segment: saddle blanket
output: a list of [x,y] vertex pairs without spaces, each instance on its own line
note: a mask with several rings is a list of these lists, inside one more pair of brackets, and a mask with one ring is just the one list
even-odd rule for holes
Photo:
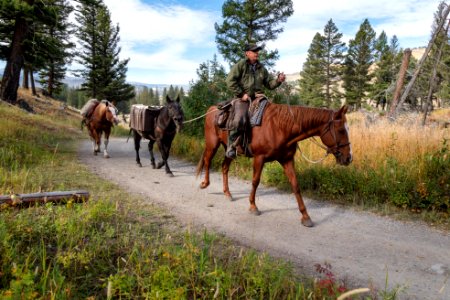
[[261,123],[264,111],[268,102],[267,98],[265,98],[258,101],[258,102],[254,104],[252,103],[250,110],[249,110],[251,115],[250,118],[250,123],[252,127],[261,125]]
[[135,129],[139,131],[152,131],[154,128],[156,120],[162,107],[156,106],[149,106],[141,104],[132,105],[130,113],[130,128]]

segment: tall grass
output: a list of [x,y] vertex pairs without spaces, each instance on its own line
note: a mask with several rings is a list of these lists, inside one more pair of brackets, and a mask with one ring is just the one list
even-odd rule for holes
[[250,250],[235,246],[224,238],[207,232],[197,233],[180,227],[166,212],[146,204],[142,198],[129,195],[116,186],[90,174],[85,167],[77,163],[73,142],[81,136],[79,128],[73,129],[63,120],[29,115],[0,103],[0,157],[1,177],[0,194],[58,190],[85,189],[91,191],[91,200],[82,204],[54,205],[50,203],[22,210],[5,206],[0,208],[0,299],[225,299],[334,299],[345,290],[333,282],[325,284],[297,276],[290,264]]
[[[371,121],[361,113],[352,113],[348,116],[354,161],[349,167],[336,166],[335,159],[331,155],[318,164],[313,164],[304,159],[298,151],[295,159],[298,179],[302,189],[306,194],[342,203],[353,204],[373,210],[396,214],[405,217],[420,218],[425,221],[446,227],[450,226],[450,154],[449,146],[450,130],[432,126],[422,127],[418,116],[402,117],[394,123],[381,117]],[[192,137],[176,137],[173,152],[197,162],[203,150],[203,141]],[[282,169],[278,163],[267,163],[262,176],[263,183],[285,189],[291,189]],[[304,156],[312,160],[320,160],[325,156],[324,150],[309,139],[298,144]],[[230,174],[250,179],[252,170],[250,159],[239,158],[232,165]],[[213,165],[216,170],[220,169],[223,152],[218,152]]]

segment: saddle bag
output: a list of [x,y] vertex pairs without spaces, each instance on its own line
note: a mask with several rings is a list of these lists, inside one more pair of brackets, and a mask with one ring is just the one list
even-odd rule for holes
[[148,106],[140,104],[132,105],[130,113],[130,128],[138,130],[147,132],[149,131],[153,131],[161,108],[157,107]]
[[217,104],[219,111],[216,115],[215,118],[215,124],[221,129],[227,129],[227,122],[230,117],[230,116],[232,109],[231,100],[227,101],[224,101]]

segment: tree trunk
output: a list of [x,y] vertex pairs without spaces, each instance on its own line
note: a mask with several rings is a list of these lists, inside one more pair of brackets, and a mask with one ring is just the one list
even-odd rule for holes
[[53,97],[54,85],[54,75],[55,73],[54,68],[54,64],[52,60],[51,64],[50,73],[49,71],[48,78],[47,91],[49,96],[52,97]]
[[71,202],[78,203],[84,202],[88,200],[90,196],[89,191],[79,190],[77,191],[66,191],[46,192],[26,194],[11,195],[5,196],[0,196],[0,206],[14,206],[25,207],[34,205],[38,203],[48,203],[46,202],[58,203],[62,202],[63,203],[71,201]]
[[[24,15],[21,14],[16,17],[15,23],[14,32],[10,49],[10,54],[7,60],[7,63],[5,67],[0,92],[0,98],[5,101],[15,105],[17,99],[17,92],[19,85],[21,70],[24,64],[24,51],[22,44],[25,39],[29,29],[29,25]],[[35,0],[28,0],[28,4],[32,4]]]
[[29,71],[30,77],[30,81],[31,85],[32,93],[33,96],[37,96],[37,92],[36,92],[34,76],[33,72],[33,68],[34,67],[30,66]]
[[22,88],[27,89],[29,89],[28,72],[28,70],[24,64],[23,73],[23,77]]
[[401,91],[403,87],[404,81],[412,52],[409,48],[408,48],[404,50],[404,52],[401,67],[399,71],[395,89],[389,113],[389,116],[392,117],[394,116],[396,107],[397,107],[398,103],[401,93]]

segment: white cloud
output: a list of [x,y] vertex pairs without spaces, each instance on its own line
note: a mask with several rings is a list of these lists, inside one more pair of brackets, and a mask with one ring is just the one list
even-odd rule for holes
[[[216,11],[196,10],[176,3],[183,3],[183,0],[169,1],[165,4],[155,5],[147,4],[142,0],[103,0],[110,10],[113,23],[120,23],[121,58],[130,58],[128,80],[149,83],[162,83],[185,84],[196,77],[196,70],[201,63],[212,59],[214,54],[218,54],[218,59],[222,62],[222,58],[218,53],[215,41],[214,23],[221,23],[221,6],[216,7]],[[279,49],[280,59],[274,69],[290,74],[299,72],[306,58],[308,48],[316,32],[321,32],[331,17],[342,34],[344,43],[354,37],[362,21],[367,18],[378,35],[383,29],[390,39],[395,33],[402,48],[424,46],[428,43],[434,14],[441,0],[324,0],[320,1],[294,0],[294,13],[285,23],[279,24],[285,29],[276,41],[267,43],[267,49]]]
[[[214,23],[217,17],[210,11],[193,10],[181,5],[150,5],[138,0],[106,0],[104,1],[111,13],[112,22],[120,24],[121,52],[121,58],[130,58],[127,80],[149,83],[162,83],[185,84],[196,77],[196,70],[202,62],[211,59],[216,51],[216,46],[214,42]],[[199,51],[197,55],[191,51]],[[147,74],[142,70],[148,70]]]
[[432,23],[434,14],[441,0],[356,0],[322,1],[294,0],[294,13],[284,25],[284,31],[275,42],[268,43],[268,46],[278,48],[281,59],[277,62],[276,69],[288,73],[298,73],[301,69],[314,35],[318,32],[323,33],[323,29],[329,19],[333,19],[340,32],[344,34],[342,41],[347,42],[355,36],[360,24],[367,18],[378,35],[383,29],[390,39],[394,34],[398,37],[401,48],[426,46],[430,37]]

